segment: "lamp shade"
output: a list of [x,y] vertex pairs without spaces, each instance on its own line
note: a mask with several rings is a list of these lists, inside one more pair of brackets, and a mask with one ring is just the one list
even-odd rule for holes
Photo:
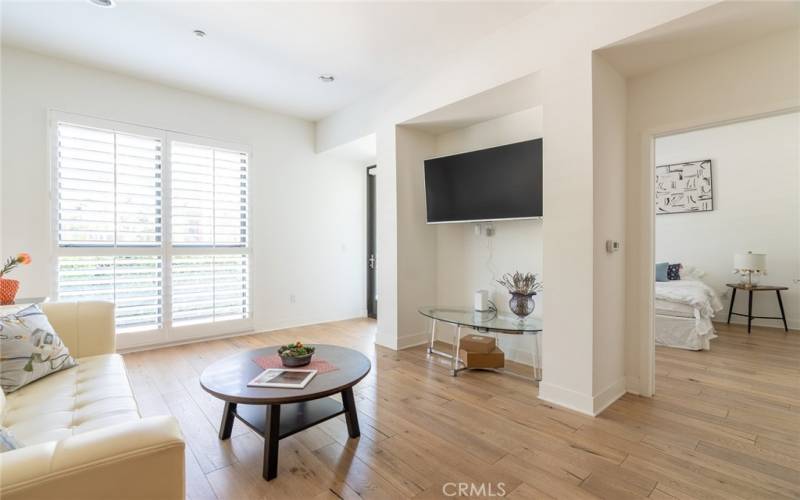
[[766,272],[766,254],[760,254],[749,252],[745,253],[735,254],[734,259],[734,268],[741,271],[755,271]]

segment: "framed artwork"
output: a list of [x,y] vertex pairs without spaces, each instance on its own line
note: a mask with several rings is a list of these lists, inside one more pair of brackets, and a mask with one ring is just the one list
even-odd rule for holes
[[655,201],[656,215],[680,213],[709,211],[713,210],[713,197],[711,160],[704,160],[675,164],[656,166],[655,179]]

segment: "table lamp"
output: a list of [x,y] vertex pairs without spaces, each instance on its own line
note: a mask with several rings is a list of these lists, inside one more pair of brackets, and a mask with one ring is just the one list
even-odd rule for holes
[[745,284],[746,288],[752,288],[753,284],[752,279],[753,274],[757,275],[766,275],[766,254],[754,253],[750,251],[746,253],[735,254],[734,259],[734,272],[742,276],[747,276],[747,281]]

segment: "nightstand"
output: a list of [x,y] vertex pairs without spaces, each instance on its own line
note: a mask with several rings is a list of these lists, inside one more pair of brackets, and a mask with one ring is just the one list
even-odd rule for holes
[[[782,320],[786,332],[788,332],[788,328],[781,295],[781,291],[788,290],[788,287],[782,286],[754,285],[749,287],[745,284],[733,284],[729,283],[725,285],[732,288],[732,292],[730,302],[727,323],[730,324],[731,316],[736,315],[748,318],[748,334],[750,334],[751,328],[752,319],[769,319]],[[778,304],[781,312],[781,317],[752,316],[753,292],[772,291],[776,292]],[[734,303],[737,290],[743,290],[748,292],[748,309],[747,314],[733,312]]]

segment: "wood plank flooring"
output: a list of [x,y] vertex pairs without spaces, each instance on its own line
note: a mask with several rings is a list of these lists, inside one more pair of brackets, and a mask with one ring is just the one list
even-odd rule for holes
[[[467,372],[454,379],[448,375],[449,364],[437,359],[428,359],[423,347],[397,352],[374,346],[375,323],[367,319],[344,321],[134,353],[125,356],[137,400],[144,415],[172,413],[179,421],[186,440],[187,499],[305,498],[443,498],[458,491],[458,482],[468,485],[460,492],[469,497],[550,498],[669,499],[800,498],[800,333],[755,327],[749,338],[743,327],[718,325],[719,334],[709,353],[657,348],[657,396],[651,399],[626,395],[595,419],[539,402],[535,384],[489,372]],[[374,370],[355,388],[362,435],[357,441],[348,439],[343,416],[281,441],[278,478],[268,483],[261,478],[263,440],[237,421],[230,441],[216,438],[223,404],[200,389],[198,378],[203,368],[216,359],[245,349],[299,340],[308,343],[326,343],[354,347],[371,357]]]

